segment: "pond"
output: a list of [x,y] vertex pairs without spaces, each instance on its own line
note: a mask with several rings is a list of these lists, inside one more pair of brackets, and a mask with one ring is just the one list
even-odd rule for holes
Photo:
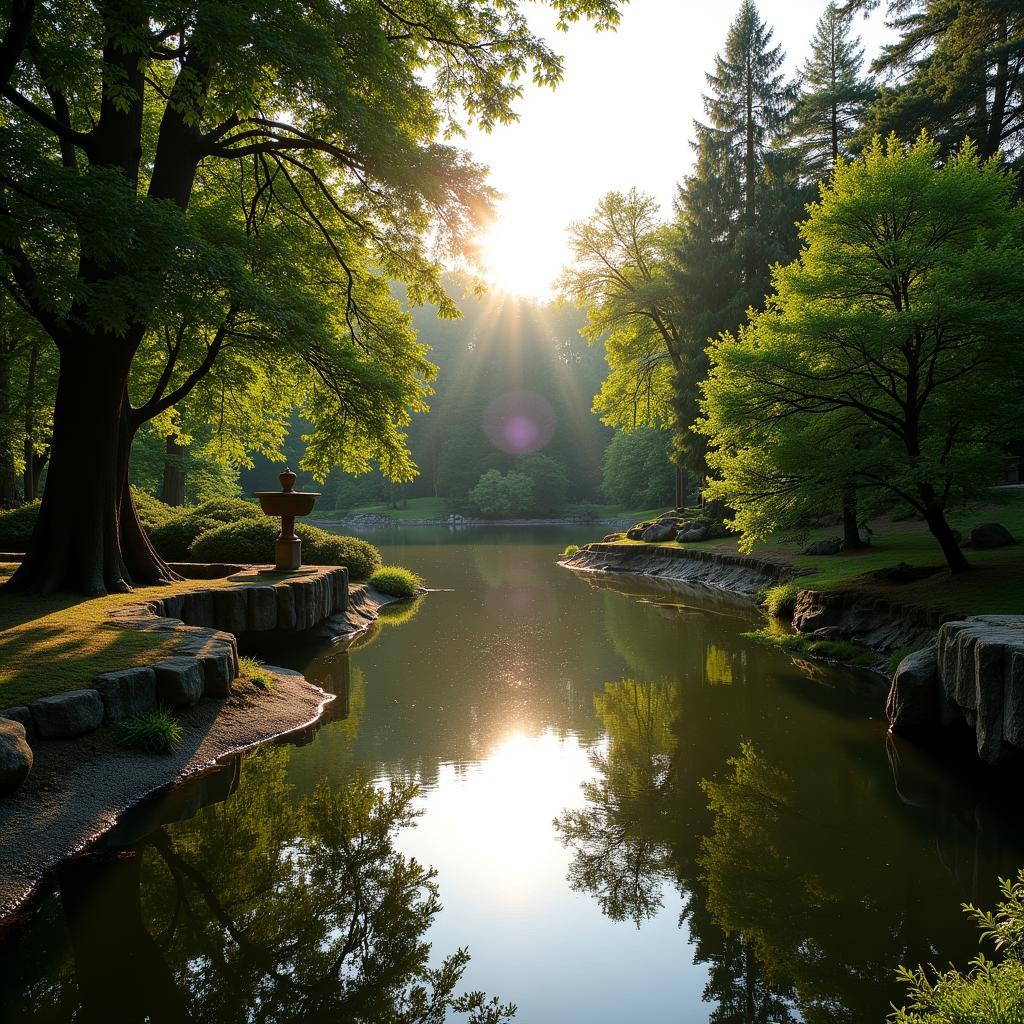
[[440,992],[464,968],[457,991],[480,990],[516,1005],[523,1022],[879,1022],[902,992],[893,975],[898,963],[966,961],[977,951],[975,931],[958,907],[962,901],[994,902],[997,876],[1016,872],[1024,847],[1018,794],[966,763],[936,758],[887,737],[878,677],[794,661],[743,636],[762,622],[756,608],[725,595],[631,578],[574,575],[554,563],[564,544],[591,539],[588,528],[399,529],[374,534],[387,559],[419,570],[439,592],[412,606],[395,606],[350,653],[328,645],[275,656],[339,695],[325,721],[298,741],[267,746],[130,813],[94,854],[78,861],[0,939],[0,1020],[463,1020],[411,984]]

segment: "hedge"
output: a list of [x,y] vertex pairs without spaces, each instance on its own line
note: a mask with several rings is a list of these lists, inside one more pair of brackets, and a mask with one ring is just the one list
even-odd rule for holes
[[[265,564],[272,561],[274,556],[274,542],[279,533],[279,523],[275,520],[265,518],[225,524],[209,529],[196,538],[189,549],[189,556],[192,561],[252,564]],[[374,546],[361,539],[331,534],[324,530],[305,524],[297,524],[296,532],[302,541],[302,558],[305,563],[316,565],[343,565],[348,567],[351,580],[365,580],[381,566],[380,554]]]

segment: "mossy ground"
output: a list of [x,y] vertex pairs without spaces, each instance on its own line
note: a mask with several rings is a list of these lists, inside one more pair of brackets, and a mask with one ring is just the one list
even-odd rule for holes
[[[890,521],[870,524],[874,532],[870,548],[828,556],[811,556],[798,553],[808,541],[837,535],[837,526],[815,530],[799,544],[777,539],[756,546],[751,556],[774,561],[784,561],[811,572],[797,581],[803,587],[819,590],[854,589],[884,596],[900,603],[943,608],[967,614],[1024,612],[1024,489],[994,492],[991,501],[951,514],[952,525],[963,531],[981,522],[998,521],[1011,531],[1019,542],[1011,546],[989,550],[965,550],[973,570],[955,577],[946,568],[939,548],[924,524],[916,521]],[[882,583],[865,574],[893,567],[902,562],[916,567],[934,567],[935,573],[903,584]],[[736,553],[739,547],[734,537],[683,545],[688,548]],[[625,540],[613,543],[630,546],[679,548],[675,541],[659,545]]]
[[[233,586],[226,580],[186,580],[167,587],[140,588],[131,594],[118,594],[92,599],[66,594],[38,597],[0,593],[0,707],[22,704],[39,697],[89,686],[93,677],[102,672],[152,663],[169,654],[176,643],[162,635],[115,627],[107,615],[116,608],[175,593],[221,586]],[[0,580],[6,579],[17,566],[0,563]]]

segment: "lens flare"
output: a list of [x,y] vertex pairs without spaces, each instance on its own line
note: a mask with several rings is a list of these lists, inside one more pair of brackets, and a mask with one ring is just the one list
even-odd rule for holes
[[502,451],[514,455],[524,455],[539,451],[549,443],[555,431],[556,415],[550,404],[543,397],[533,392],[518,389],[498,397],[489,404],[484,413],[484,430],[492,445]]

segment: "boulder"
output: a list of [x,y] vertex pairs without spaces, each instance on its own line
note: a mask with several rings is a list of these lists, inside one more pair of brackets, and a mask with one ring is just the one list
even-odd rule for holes
[[886,710],[891,730],[903,733],[922,732],[938,728],[942,725],[941,706],[941,687],[939,679],[936,643],[910,654],[903,658],[894,674],[887,701]]
[[681,542],[699,542],[707,539],[708,535],[707,527],[703,526],[693,526],[678,533],[676,539]]
[[32,750],[27,743],[25,730],[21,723],[8,718],[0,718],[0,793],[6,793],[14,790],[24,782],[30,772],[33,762]]
[[32,718],[30,708],[26,705],[20,705],[0,709],[0,718],[6,718],[20,723],[25,729],[26,735],[31,736],[33,729]]
[[842,619],[842,607],[838,601],[831,600],[824,593],[808,590],[799,590],[797,596],[792,621],[794,628],[801,634],[812,633],[824,627],[839,626]]
[[962,542],[963,546],[969,546],[980,549],[987,549],[1005,546],[1015,543],[1014,537],[1003,525],[994,522],[975,525],[971,528]]
[[195,704],[202,697],[204,690],[204,675],[202,666],[194,657],[188,656],[170,657],[151,666],[155,673],[159,701],[164,705],[174,708]]
[[642,539],[647,542],[656,543],[670,541],[676,538],[677,526],[675,520],[660,520],[643,531],[642,535]]
[[152,667],[136,667],[100,674],[93,679],[93,688],[100,694],[104,707],[104,721],[108,723],[117,721],[129,716],[153,710],[157,708],[157,690],[156,677]]
[[638,527],[634,527],[626,530],[626,537],[629,539],[638,541],[643,539],[644,530]]
[[834,537],[813,542],[805,547],[801,553],[808,555],[834,555],[839,553],[842,549],[842,540],[838,537]]
[[101,725],[104,715],[104,705],[100,694],[92,688],[71,691],[36,700],[30,706],[36,733],[43,738],[72,738],[95,730]]

